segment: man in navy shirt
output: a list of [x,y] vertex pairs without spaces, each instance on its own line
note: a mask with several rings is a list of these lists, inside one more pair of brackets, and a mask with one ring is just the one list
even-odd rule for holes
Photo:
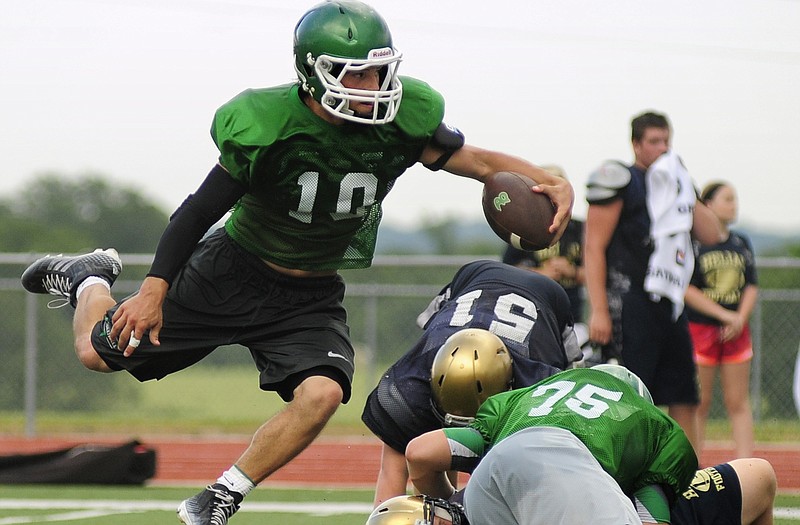
[[[589,302],[589,334],[593,342],[603,345],[604,360],[612,359],[622,363],[641,378],[650,390],[656,404],[669,406],[669,415],[679,423],[693,444],[697,441],[695,422],[698,394],[692,344],[685,313],[673,321],[673,303],[665,297],[654,297],[645,291],[644,284],[653,244],[650,232],[651,220],[648,212],[646,176],[648,168],[670,149],[671,129],[666,116],[648,111],[632,119],[631,137],[635,160],[631,167],[615,161],[608,162],[591,174],[587,183],[587,200],[589,204],[585,226],[584,254],[586,285]],[[697,200],[693,212],[692,234],[704,245],[719,242],[721,232],[718,220],[706,206]]]

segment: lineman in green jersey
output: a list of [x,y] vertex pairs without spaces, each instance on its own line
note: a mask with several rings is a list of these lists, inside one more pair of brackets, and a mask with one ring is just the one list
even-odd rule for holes
[[[697,471],[691,484],[681,495],[671,510],[670,523],[674,525],[772,525],[774,501],[777,487],[776,475],[770,463],[762,458],[741,458]],[[468,525],[461,502],[463,491],[456,494],[449,500],[417,495],[413,496],[403,495],[394,497],[378,505],[368,517],[366,525],[407,525],[411,523],[418,525]],[[492,525],[503,525],[500,521],[494,520]]]
[[579,368],[561,372],[532,386],[493,395],[482,404],[473,423],[467,428],[449,428],[430,432],[411,441],[406,450],[410,478],[420,493],[447,499],[455,492],[444,472],[453,469],[473,473],[464,493],[465,513],[471,525],[586,523],[614,525],[669,522],[670,506],[689,484],[697,468],[697,458],[680,426],[653,405],[645,386],[634,375],[618,365],[601,365],[589,369]]
[[[101,372],[125,370],[141,381],[156,379],[193,365],[220,346],[238,343],[249,349],[259,372],[261,389],[276,392],[287,402],[286,408],[262,424],[237,462],[202,492],[180,504],[178,517],[189,525],[225,524],[249,491],[298,454],[314,440],[341,403],[349,400],[355,360],[342,301],[345,291],[338,269],[368,267],[372,260],[383,200],[400,174],[416,163],[480,181],[497,171],[515,171],[532,178],[558,208],[550,231],[562,233],[570,217],[574,194],[570,184],[517,157],[467,145],[461,132],[445,124],[443,96],[423,82],[396,74],[402,55],[394,46],[388,25],[376,11],[361,2],[336,0],[315,5],[303,15],[294,30],[294,64],[299,80],[294,84],[246,91],[218,109],[212,124],[212,137],[220,152],[218,162],[195,192],[175,211],[159,243],[149,272],[136,295],[116,304],[109,290],[122,268],[117,252],[110,249],[75,257],[49,256],[34,262],[21,277],[27,291],[64,296],[74,307],[75,350],[83,366]],[[203,239],[208,229],[233,208],[225,226]]]

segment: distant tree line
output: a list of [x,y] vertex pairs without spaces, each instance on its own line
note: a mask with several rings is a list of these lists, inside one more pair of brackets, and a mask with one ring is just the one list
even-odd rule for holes
[[0,250],[4,252],[59,252],[72,253],[92,248],[113,246],[121,253],[149,253],[154,250],[161,233],[168,221],[168,213],[154,204],[138,190],[130,187],[118,187],[99,176],[88,175],[78,180],[69,180],[53,173],[36,178],[16,195],[0,199]]
[[[152,253],[168,220],[168,213],[153,203],[136,188],[115,186],[102,176],[87,175],[77,180],[68,179],[57,174],[47,174],[33,180],[16,195],[0,198],[0,251],[22,253],[78,253],[100,247],[114,247],[121,253]],[[122,375],[113,378],[85,370],[77,360],[72,349],[71,322],[72,309],[67,307],[55,312],[45,312],[44,305],[53,297],[35,297],[39,304],[36,336],[38,344],[38,404],[40,408],[59,411],[80,410],[105,406],[123,407],[135,401],[138,393],[133,384]],[[4,366],[0,368],[0,410],[19,410],[23,405],[25,358],[25,327],[23,294],[18,291],[0,293],[0,334],[0,352],[3,356]],[[0,277],[17,279],[25,266],[1,265]]]

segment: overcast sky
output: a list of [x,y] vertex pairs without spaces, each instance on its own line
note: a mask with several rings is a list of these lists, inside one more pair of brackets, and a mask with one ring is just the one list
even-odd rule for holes
[[[800,219],[800,0],[546,0],[475,1],[471,0],[375,0],[371,3],[387,19],[404,60],[399,72],[425,80],[446,97],[446,121],[462,130],[471,144],[522,156],[537,164],[561,164],[576,188],[575,216],[585,217],[584,183],[589,172],[607,157],[630,162],[629,119],[646,108],[666,112],[674,125],[674,145],[698,186],[720,177],[736,184],[741,201],[740,223],[759,229],[797,230]],[[103,174],[117,183],[138,188],[169,211],[198,186],[218,157],[208,132],[215,109],[244,89],[293,81],[291,34],[298,17],[316,2],[270,0],[4,0],[0,28],[0,195],[11,195],[38,174],[51,171],[75,178],[87,173]],[[480,218],[480,184],[416,166],[399,179],[385,205],[385,222],[411,227],[425,217]]]

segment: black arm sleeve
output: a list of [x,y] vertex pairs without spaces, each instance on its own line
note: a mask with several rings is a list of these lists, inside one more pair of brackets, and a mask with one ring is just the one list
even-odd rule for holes
[[435,162],[428,164],[424,164],[425,167],[433,171],[437,171],[443,167],[454,153],[464,145],[465,141],[465,137],[461,131],[442,122],[436,130],[430,141],[430,145],[444,152]]
[[162,278],[170,284],[191,255],[197,243],[203,236],[244,194],[246,190],[244,186],[229,175],[220,165],[216,165],[211,171],[195,193],[189,195],[172,215],[168,224],[159,241],[151,268],[147,275]]

